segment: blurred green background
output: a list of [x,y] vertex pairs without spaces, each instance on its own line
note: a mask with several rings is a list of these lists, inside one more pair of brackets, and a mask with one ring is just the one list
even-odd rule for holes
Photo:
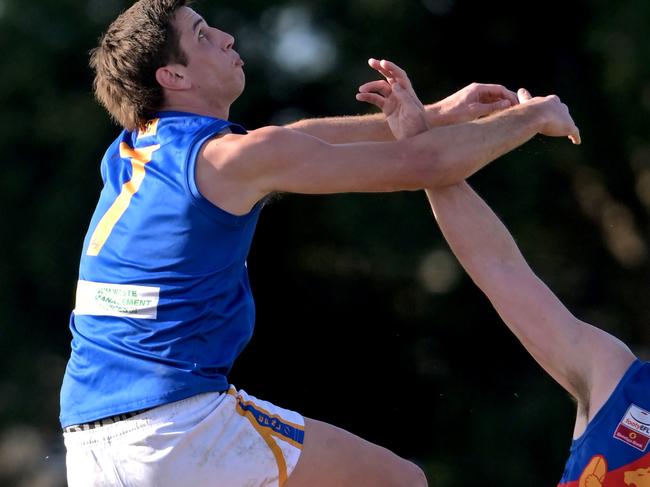
[[[650,3],[646,0],[615,1],[587,0],[534,2],[449,0],[319,0],[218,2],[205,0],[195,5],[210,23],[236,35],[236,47],[246,62],[247,88],[230,117],[250,128],[315,116],[371,112],[353,99],[358,85],[375,77],[365,62],[369,56],[391,59],[406,68],[422,100],[431,103],[474,81],[501,83],[514,90],[523,85],[534,94],[556,93],[567,103],[582,133],[583,145],[575,148],[568,141],[538,137],[473,177],[471,182],[510,227],[532,266],[578,316],[623,338],[641,357],[648,358],[650,310],[648,260],[650,193]],[[570,443],[574,411],[572,401],[532,360],[501,323],[488,302],[461,271],[438,232],[422,193],[384,195],[282,196],[264,210],[248,264],[258,307],[257,334],[234,368],[231,381],[254,395],[348,429],[417,462],[426,470],[432,486],[550,486],[559,481]],[[58,390],[69,351],[68,317],[73,304],[80,248],[100,187],[99,160],[119,130],[93,101],[87,54],[110,21],[131,2],[116,0],[0,0],[0,204],[2,219],[0,251],[0,485],[27,487],[64,486],[64,450],[58,424]]]

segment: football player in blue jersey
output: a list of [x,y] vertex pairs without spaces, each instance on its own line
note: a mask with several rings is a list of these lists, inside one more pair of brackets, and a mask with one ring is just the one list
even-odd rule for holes
[[[234,37],[210,25],[183,0],[139,0],[112,23],[91,56],[97,98],[124,129],[107,150],[101,164],[103,188],[83,245],[75,307],[70,319],[72,350],[61,389],[61,420],[67,452],[69,486],[123,485],[142,486],[276,486],[299,487],[424,486],[427,482],[420,468],[391,452],[340,429],[258,399],[231,385],[227,377],[233,363],[252,335],[255,313],[245,262],[264,198],[274,192],[310,193],[377,192],[420,189],[456,183],[537,134],[580,137],[566,107],[555,97],[536,98],[520,105],[514,93],[501,86],[474,84],[427,108],[419,104],[404,72],[390,62],[371,60],[369,64],[387,79],[362,85],[357,99],[380,105],[384,115],[306,120],[284,127],[266,127],[248,132],[228,120],[230,107],[245,89],[243,62],[234,48]],[[407,140],[397,140],[413,134],[423,124],[428,130]]]

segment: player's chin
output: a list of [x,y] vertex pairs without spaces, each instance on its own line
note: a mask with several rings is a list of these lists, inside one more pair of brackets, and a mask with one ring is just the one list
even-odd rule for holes
[[244,73],[242,72],[241,82],[240,85],[237,96],[241,95],[243,92],[245,88],[246,83],[246,79]]

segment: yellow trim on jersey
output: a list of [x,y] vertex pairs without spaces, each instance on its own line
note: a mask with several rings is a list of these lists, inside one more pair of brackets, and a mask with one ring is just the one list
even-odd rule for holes
[[122,186],[121,192],[112,205],[99,222],[92,235],[86,256],[97,256],[103,247],[111,233],[114,227],[130,205],[132,198],[140,188],[146,174],[145,167],[147,163],[151,162],[154,152],[160,148],[160,145],[151,146],[138,149],[134,149],[130,147],[125,143],[120,143],[120,156],[123,158],[131,158],[132,170],[132,178]]
[[147,121],[138,132],[137,140],[139,140],[143,138],[157,135],[158,125],[160,121],[160,118],[158,118]]

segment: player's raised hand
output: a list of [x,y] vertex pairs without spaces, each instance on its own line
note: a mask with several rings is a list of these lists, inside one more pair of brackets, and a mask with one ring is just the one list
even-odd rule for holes
[[428,127],[424,106],[418,98],[405,71],[395,64],[386,60],[378,60],[371,58],[367,63],[382,75],[385,79],[368,82],[359,87],[359,92],[356,96],[357,100],[375,105],[384,113],[393,134],[397,139],[401,139],[413,136],[425,131]]
[[429,106],[435,115],[430,122],[435,125],[446,125],[460,123],[478,119],[511,107],[519,103],[516,93],[501,85],[495,84],[472,83],[442,100]]
[[520,103],[534,103],[539,104],[548,120],[540,131],[543,135],[559,137],[563,136],[567,136],[573,144],[581,144],[580,131],[571,117],[567,106],[555,95],[551,95],[544,97],[535,97],[534,99],[526,89],[522,88],[518,90],[517,95]]

